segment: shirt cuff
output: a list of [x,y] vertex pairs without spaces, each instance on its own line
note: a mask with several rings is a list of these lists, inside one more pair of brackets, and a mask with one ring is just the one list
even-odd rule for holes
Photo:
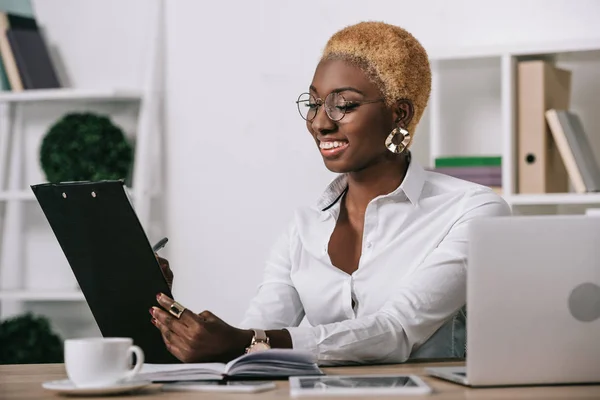
[[286,330],[290,333],[292,344],[293,349],[307,351],[314,355],[318,359],[319,353],[317,343],[313,327],[287,327]]

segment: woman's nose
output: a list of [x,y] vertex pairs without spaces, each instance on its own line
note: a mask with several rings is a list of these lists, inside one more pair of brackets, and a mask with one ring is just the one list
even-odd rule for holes
[[335,122],[330,119],[326,112],[324,104],[317,109],[317,113],[311,123],[314,131],[321,132],[329,132],[335,129],[336,125]]

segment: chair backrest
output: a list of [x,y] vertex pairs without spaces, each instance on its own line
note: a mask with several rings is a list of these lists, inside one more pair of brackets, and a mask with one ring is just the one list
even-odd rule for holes
[[419,347],[410,355],[410,359],[433,359],[456,358],[462,359],[466,357],[466,306],[464,306],[447,321],[423,344]]

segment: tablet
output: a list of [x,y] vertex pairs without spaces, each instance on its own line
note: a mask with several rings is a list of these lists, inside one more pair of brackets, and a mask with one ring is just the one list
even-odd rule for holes
[[148,239],[126,194],[123,181],[51,183],[35,185],[31,187],[75,276],[102,335],[106,337],[129,337],[144,350],[146,363],[175,363],[179,362],[166,348],[159,330],[154,327],[148,309],[157,305],[156,294],[163,293],[172,296]]
[[328,376],[298,377],[289,377],[290,389],[290,395],[295,397],[308,396],[351,396],[355,395],[364,396],[391,395],[408,395],[427,394],[431,393],[431,388],[420,377],[413,375],[326,375]]

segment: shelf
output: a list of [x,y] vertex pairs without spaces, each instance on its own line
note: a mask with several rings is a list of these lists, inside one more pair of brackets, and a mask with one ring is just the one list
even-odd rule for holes
[[16,290],[12,291],[0,291],[0,300],[34,301],[85,301],[85,298],[82,292],[77,290],[67,291],[51,291]]
[[20,92],[0,92],[0,103],[20,103],[33,102],[56,101],[139,101],[141,98],[141,93],[131,90],[105,90],[83,89],[76,89],[65,88],[61,89],[43,89],[27,90]]
[[542,55],[562,53],[581,52],[600,50],[600,43],[596,40],[585,39],[581,40],[572,40],[560,42],[548,43],[529,44],[518,46],[513,45],[507,46],[485,46],[483,47],[473,46],[449,49],[443,48],[432,48],[427,51],[430,55],[430,60],[435,61],[481,58],[498,57],[505,55],[517,56]]
[[35,200],[35,195],[30,191],[0,191],[0,201],[8,201],[15,200],[26,201],[30,201]]
[[600,193],[588,193],[584,194],[568,193],[559,193],[555,194],[512,195],[504,197],[510,205],[516,206],[533,205],[588,205],[600,204]]

